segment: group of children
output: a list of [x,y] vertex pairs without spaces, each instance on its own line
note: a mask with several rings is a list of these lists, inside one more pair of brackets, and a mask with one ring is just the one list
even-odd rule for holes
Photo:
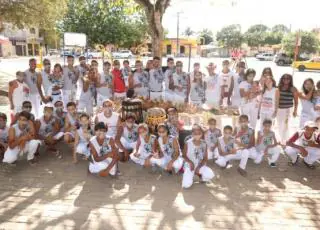
[[[25,153],[31,165],[37,164],[40,154],[40,147],[45,145],[47,152],[51,152],[59,159],[64,158],[59,143],[64,142],[72,148],[73,162],[77,163],[79,157],[89,161],[89,171],[100,176],[113,175],[120,175],[119,161],[130,161],[142,167],[149,168],[153,171],[163,170],[167,173],[183,174],[182,187],[187,188],[191,186],[195,174],[204,182],[209,182],[214,176],[212,169],[206,165],[208,160],[213,161],[219,166],[225,168],[231,160],[239,160],[238,172],[243,176],[247,175],[246,166],[249,158],[259,165],[265,157],[271,167],[275,167],[280,154],[286,153],[292,165],[297,163],[300,155],[304,158],[303,162],[310,168],[314,168],[314,164],[320,157],[320,139],[317,132],[318,127],[311,116],[304,120],[301,130],[288,139],[278,141],[272,128],[276,117],[284,111],[291,113],[291,106],[296,111],[298,94],[289,75],[282,76],[277,89],[271,70],[265,69],[259,82],[253,81],[256,73],[252,68],[245,71],[245,63],[239,62],[236,74],[230,70],[228,61],[224,61],[220,75],[215,73],[216,66],[211,62],[208,67],[208,77],[200,71],[200,65],[196,63],[192,72],[188,74],[182,71],[182,62],[169,59],[165,69],[160,66],[159,58],[155,57],[144,69],[141,61],[136,61],[136,70],[132,72],[126,60],[121,70],[119,61],[114,61],[112,70],[109,62],[103,63],[103,72],[98,74],[98,62],[94,60],[89,67],[83,57],[79,57],[80,65],[73,67],[73,57],[67,57],[68,65],[64,67],[57,63],[51,72],[49,59],[44,61],[44,68],[41,74],[35,71],[35,59],[30,59],[29,68],[25,73],[17,71],[17,79],[9,83],[9,99],[12,112],[10,128],[6,126],[7,118],[5,114],[0,113],[0,150],[5,164],[14,165],[18,158]],[[167,121],[157,126],[155,133],[151,133],[147,124],[138,123],[134,113],[122,118],[114,110],[114,100],[122,100],[130,90],[136,96],[154,100],[163,99],[181,103],[191,103],[200,107],[205,103],[210,106],[231,105],[240,109],[239,123],[236,127],[224,126],[222,131],[216,127],[217,123],[214,118],[209,119],[207,128],[194,123],[191,135],[181,142],[180,132],[183,128],[176,107],[167,110]],[[302,101],[303,113],[305,105],[309,103],[313,105],[317,95],[308,78],[303,85],[304,95],[299,92],[299,97]],[[261,126],[256,130],[256,123],[259,117]],[[94,113],[94,104],[98,107]]]

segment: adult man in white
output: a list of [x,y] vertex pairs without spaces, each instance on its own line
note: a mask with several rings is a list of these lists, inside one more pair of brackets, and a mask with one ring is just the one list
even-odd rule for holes
[[113,138],[115,138],[116,134],[118,129],[121,124],[121,122],[119,114],[115,112],[113,112],[113,107],[114,105],[112,101],[108,99],[103,102],[103,112],[97,114],[95,120],[95,124],[99,124],[97,123],[102,122],[107,126],[107,135]]
[[10,126],[8,137],[8,147],[4,155],[3,162],[5,163],[14,164],[17,160],[20,155],[27,153],[27,160],[29,161],[30,165],[34,165],[36,162],[35,158],[35,154],[38,149],[40,145],[40,140],[34,140],[35,136],[35,131],[33,123],[30,119],[30,113],[26,112],[27,111],[23,111],[19,113],[18,122],[11,127]]
[[28,86],[24,81],[24,73],[19,71],[16,74],[16,80],[10,81],[9,84],[9,88],[8,95],[10,104],[10,108],[12,111],[12,115],[14,115],[22,111],[22,103],[27,100],[29,100],[29,98],[30,90]]
[[40,97],[37,85],[38,79],[41,75],[40,73],[36,71],[36,67],[37,63],[36,64],[36,59],[33,58],[29,60],[29,69],[28,69],[24,72],[25,76],[25,81],[28,86],[30,90],[29,100],[31,101],[32,105],[33,111],[32,111],[36,118],[39,118],[41,115],[41,108],[40,110],[41,104],[41,97]]
[[49,93],[52,87],[52,82],[50,81],[51,69],[51,64],[49,59],[44,59],[43,62],[44,67],[42,71],[40,76],[37,79],[37,86],[42,102],[46,104],[47,103],[50,101],[50,93]]
[[169,88],[169,85],[173,83],[173,73],[175,72],[175,68],[174,59],[170,57],[170,58],[167,59],[167,67],[163,68],[164,77],[165,87],[164,97],[165,101],[174,101],[174,97],[173,99],[174,94],[173,90]]
[[77,91],[77,82],[79,77],[79,73],[77,68],[74,67],[74,57],[70,55],[70,56],[67,57],[67,66],[64,67],[63,70],[64,87],[63,88],[63,100],[65,107],[68,103],[69,102],[74,102],[76,101]]
[[98,107],[101,107],[104,101],[108,99],[112,98],[113,94],[112,76],[111,69],[111,64],[108,62],[104,62],[103,65],[103,72],[98,75],[97,82],[97,86],[96,84],[97,90],[97,103]]
[[164,75],[162,69],[160,65],[160,58],[158,57],[154,57],[153,60],[153,67],[150,71],[149,73],[150,75],[149,81],[150,97],[151,100],[158,100],[163,99],[163,89]]

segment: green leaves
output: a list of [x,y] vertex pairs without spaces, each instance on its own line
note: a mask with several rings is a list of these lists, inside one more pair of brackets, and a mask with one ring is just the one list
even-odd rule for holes
[[69,0],[67,15],[62,20],[60,28],[61,32],[78,32],[87,34],[88,41],[89,45],[102,44],[113,44],[124,47],[128,47],[140,43],[144,40],[146,31],[145,17],[141,10],[133,1],[115,0]]
[[237,48],[241,46],[242,41],[241,26],[238,24],[234,24],[222,28],[216,35],[216,40],[219,42],[220,46],[230,48]]

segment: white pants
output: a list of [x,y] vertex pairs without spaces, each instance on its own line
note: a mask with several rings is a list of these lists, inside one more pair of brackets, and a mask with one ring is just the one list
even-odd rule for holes
[[[32,112],[35,116],[35,119],[39,119],[42,116],[43,112],[41,110],[41,99],[39,94],[30,94],[29,97],[29,99],[32,105]],[[23,103],[22,101],[21,103]]]
[[31,160],[34,158],[34,154],[35,154],[40,144],[40,141],[38,140],[30,140],[30,141],[26,143],[24,149],[22,150],[18,147],[14,147],[16,148],[12,149],[8,147],[4,155],[3,162],[6,163],[13,163],[17,160],[19,155],[27,154],[27,160]]
[[218,148],[215,148],[214,151],[211,151],[211,149],[208,149],[208,160],[213,160],[211,159],[218,158],[219,157]]
[[141,165],[142,167],[145,163],[146,158],[142,157],[141,155],[138,157],[135,156],[134,153],[131,153],[130,155],[130,159],[135,163]]
[[65,108],[67,108],[67,104],[70,102],[75,102],[76,100],[76,91],[74,90],[63,90],[63,101]]
[[150,90],[150,99],[153,100],[158,100],[158,101],[162,99],[163,99],[163,92],[151,92]]
[[[89,167],[90,174],[91,173],[98,173],[102,171],[103,170],[107,169],[107,168],[112,161],[111,157],[100,162],[90,162]],[[111,169],[109,172],[110,175],[114,175],[116,174],[117,164],[115,164]]]
[[117,100],[121,99],[125,99],[126,97],[126,92],[120,93],[116,93],[115,91],[114,96],[114,98],[115,100],[119,99]]
[[[269,165],[272,163],[276,163],[280,155],[280,153],[282,153],[283,152],[281,147],[280,146],[276,146],[272,148],[269,148],[267,154],[268,152],[268,159],[267,157]],[[257,151],[258,156],[262,156],[261,160],[262,160],[264,153],[264,151]]]
[[79,143],[76,148],[76,153],[77,153],[81,155],[85,155],[83,156],[89,157],[90,155],[90,150],[88,144],[89,143]]
[[258,109],[256,107],[256,103],[255,101],[244,104],[240,106],[241,115],[247,115],[249,118],[249,123],[251,128],[256,129],[257,120],[258,114]]
[[79,100],[78,107],[78,111],[81,112],[85,112],[89,115],[91,115],[89,116],[93,115],[93,101],[91,100],[86,101],[82,100]]
[[135,149],[137,142],[128,142],[123,136],[122,138],[121,136],[120,141],[124,148],[128,150],[132,150]]
[[[185,162],[184,167],[184,171],[182,181],[182,188],[188,188],[192,186],[193,182],[193,178],[195,173],[195,169],[194,169],[192,172],[189,165],[189,163]],[[214,177],[214,173],[211,168],[205,165],[200,168],[199,173],[201,176],[202,181],[208,182],[209,181]],[[195,167],[196,168],[197,167],[195,164]]]
[[[320,150],[319,148],[309,147],[305,147],[305,148],[308,153],[308,154],[304,159],[305,162],[311,165],[316,161],[320,159]],[[285,150],[285,151],[292,161],[294,163],[297,159],[298,153],[299,155],[299,150],[295,148],[288,146],[287,146]]]
[[183,95],[177,93],[174,93],[172,97],[173,97],[173,102],[176,103],[185,103],[186,99],[186,97],[187,96]]
[[265,154],[257,152],[255,147],[251,147],[253,148],[247,149],[249,154],[249,157],[248,158],[253,160],[255,164],[260,164],[262,162],[263,158],[263,155]]
[[235,153],[237,154],[230,154],[225,156],[221,156],[219,155],[217,160],[214,162],[221,167],[226,167],[228,161],[229,162],[231,160],[240,160],[240,162],[239,167],[244,170],[245,170],[249,155],[249,151],[246,149],[242,150],[239,150]]
[[97,94],[97,105],[98,107],[102,107],[104,101],[111,98],[110,96],[105,96],[98,93]]
[[[153,157],[150,159],[150,161],[152,165],[156,165],[164,169],[166,169],[168,164],[171,160],[171,158],[166,156],[165,156],[161,158],[157,158]],[[184,161],[182,157],[179,156],[173,163],[173,167],[176,173],[182,168],[183,164]]]
[[283,143],[287,141],[288,137],[289,127],[288,125],[291,117],[292,109],[290,108],[284,109],[280,109],[279,107],[277,114],[277,119],[278,133],[280,140],[281,143]]
[[238,96],[232,96],[231,99],[232,106],[235,107],[239,108],[241,103],[241,99],[240,95]]
[[164,100],[167,101],[175,102],[174,99],[174,92],[172,91],[165,91],[164,94]]

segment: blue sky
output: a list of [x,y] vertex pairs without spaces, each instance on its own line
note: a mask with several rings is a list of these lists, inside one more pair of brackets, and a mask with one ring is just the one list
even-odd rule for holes
[[320,27],[320,21],[318,18],[320,7],[320,0],[305,0],[301,1],[293,0],[212,0],[172,0],[171,6],[167,10],[163,19],[163,25],[170,31],[168,37],[176,37],[177,29],[176,23],[177,21],[177,12],[182,12],[180,16],[180,28],[181,33],[189,26],[195,31],[199,31],[205,28],[211,29],[214,33],[224,26],[236,23],[241,25],[243,32],[251,25],[261,23],[271,27],[276,24],[284,24],[293,29],[291,30],[304,29],[309,30],[316,27]]

